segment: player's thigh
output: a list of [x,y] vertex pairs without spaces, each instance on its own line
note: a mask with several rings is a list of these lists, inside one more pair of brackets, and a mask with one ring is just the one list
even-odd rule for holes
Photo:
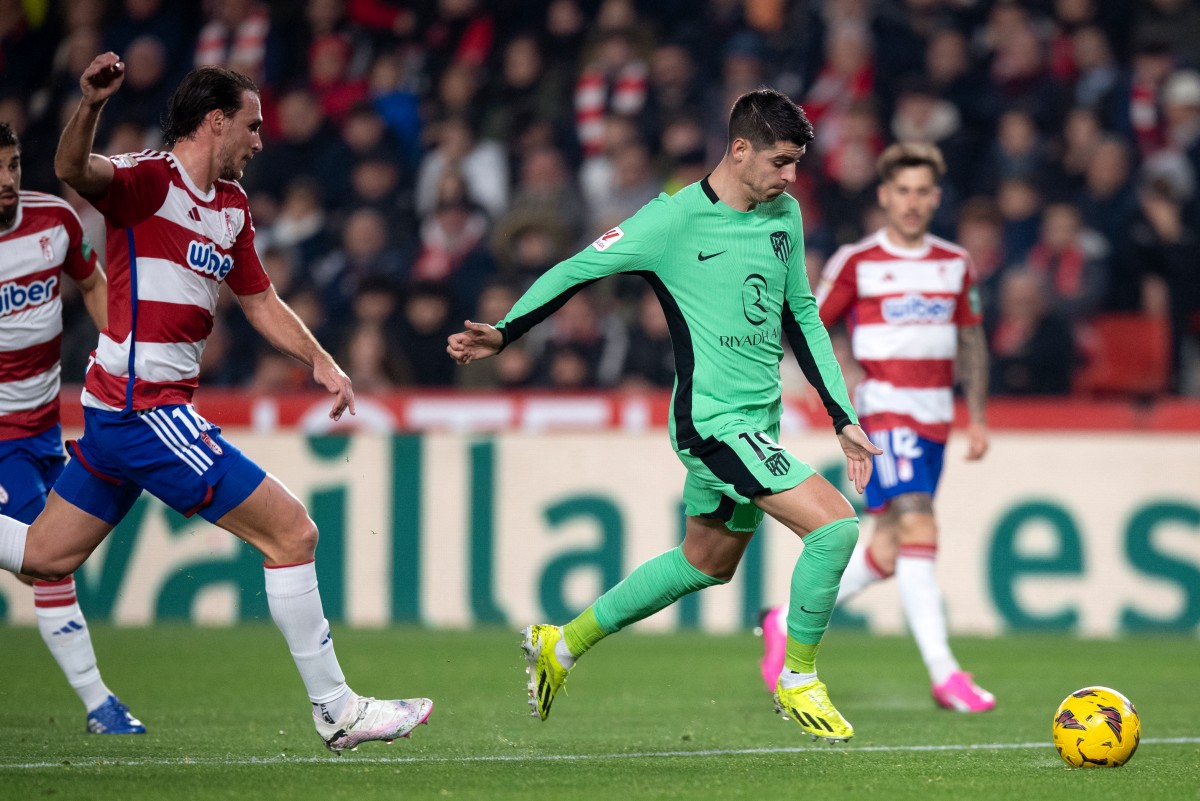
[[856,517],[853,508],[847,499],[827,480],[819,474],[813,474],[799,485],[781,493],[756,497],[754,501],[762,510],[802,537],[815,530],[836,521]]
[[732,578],[750,540],[753,536],[753,531],[732,531],[720,520],[689,515],[686,520],[684,541],[682,547],[684,556],[691,565],[707,575],[727,581]]
[[27,533],[23,572],[36,578],[58,580],[74,572],[99,545],[113,528],[113,523],[83,509],[60,496],[56,490],[51,490],[44,508],[31,525]]
[[900,546],[917,545],[933,545],[937,542],[938,530],[934,514],[933,499],[930,494],[922,492],[912,492],[895,496],[889,505],[889,509],[894,515],[897,522],[897,533]]
[[267,473],[248,496],[213,522],[247,542],[264,554],[267,565],[299,564],[314,559],[317,541],[317,530],[302,502],[274,476]]

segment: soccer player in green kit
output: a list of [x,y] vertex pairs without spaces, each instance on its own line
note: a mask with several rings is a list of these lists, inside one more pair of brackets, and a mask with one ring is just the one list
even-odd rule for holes
[[796,164],[815,134],[802,109],[780,92],[762,88],[739,97],[730,113],[728,149],[708,178],[650,202],[636,214],[539,278],[495,327],[468,321],[465,330],[449,337],[447,352],[461,365],[494,355],[558,309],[578,290],[605,276],[622,273],[641,275],[654,288],[669,322],[676,367],[669,431],[674,450],[687,469],[683,495],[687,516],[684,544],[644,563],[566,626],[534,625],[524,629],[522,646],[529,664],[531,706],[543,721],[577,659],[601,639],[664,608],[686,594],[729,581],[765,512],[802,537],[804,546],[792,575],[786,663],[774,693],[777,710],[816,738],[845,742],[854,730],[832,704],[815,668],[815,657],[836,599],[840,578],[855,545],[860,527],[849,502],[825,479],[777,443],[781,408],[782,335],[786,335],[805,375],[821,396],[847,459],[848,475],[860,494],[869,478],[876,449],[860,428],[806,277],[799,206],[784,190],[796,178]]

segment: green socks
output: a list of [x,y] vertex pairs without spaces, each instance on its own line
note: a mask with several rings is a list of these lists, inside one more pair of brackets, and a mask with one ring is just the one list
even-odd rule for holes
[[[786,667],[797,672],[811,673],[818,645],[826,629],[836,601],[841,577],[858,539],[859,525],[857,518],[848,518],[828,524],[811,532],[803,538],[803,550],[794,568],[791,585],[790,605],[787,619],[788,639]],[[805,653],[801,646],[811,646],[810,652]]]
[[574,620],[563,627],[564,638],[572,655],[579,656],[606,635],[611,634],[668,606],[683,596],[706,587],[728,582],[707,575],[691,565],[683,554],[680,546],[649,560],[636,568],[628,577],[606,592],[587,610]]

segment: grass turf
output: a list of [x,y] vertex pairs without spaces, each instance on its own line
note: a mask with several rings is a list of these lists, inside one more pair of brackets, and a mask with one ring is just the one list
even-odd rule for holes
[[[394,745],[370,744],[339,757],[326,752],[310,724],[303,691],[279,633],[265,623],[222,630],[171,625],[139,630],[96,627],[94,637],[105,679],[150,729],[144,737],[108,737],[83,734],[84,714],[33,629],[0,629],[0,704],[0,797],[115,799],[494,799],[569,798],[590,800],[824,798],[833,799],[1088,799],[1195,798],[1200,781],[1200,710],[1195,693],[1200,641],[1183,637],[1090,641],[1031,635],[955,640],[958,656],[999,699],[997,710],[978,717],[935,709],[912,641],[832,630],[819,663],[835,702],[856,728],[856,738],[844,748],[811,743],[795,724],[776,717],[757,673],[759,641],[749,636],[623,634],[603,643],[582,661],[545,724],[530,718],[516,631],[439,632],[408,628],[336,632],[339,655],[354,688],[377,696],[428,695],[437,703],[430,725]],[[1116,687],[1135,701],[1142,719],[1143,744],[1130,764],[1118,770],[1068,770],[1049,743],[1050,717],[1065,694],[1089,683]]]

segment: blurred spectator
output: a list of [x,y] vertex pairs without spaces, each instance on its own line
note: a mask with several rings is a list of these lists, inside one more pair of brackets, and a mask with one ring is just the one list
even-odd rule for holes
[[641,118],[643,127],[641,135],[645,139],[651,139],[664,128],[668,121],[687,114],[692,114],[702,107],[703,93],[697,80],[697,70],[690,52],[682,44],[669,42],[660,45],[651,53],[647,102]]
[[1051,179],[1064,193],[1077,194],[1082,190],[1085,182],[1085,175],[1103,135],[1099,117],[1094,110],[1084,107],[1075,107],[1068,112],[1063,129],[1057,162],[1052,166],[1053,174]]
[[1115,120],[1119,113],[1119,92],[1126,79],[1117,63],[1106,35],[1099,26],[1089,25],[1076,30],[1072,38],[1072,52],[1075,69],[1074,88],[1074,104],[1094,110],[1107,120]]
[[843,120],[852,102],[866,98],[872,93],[875,77],[874,63],[869,31],[861,25],[848,23],[835,25],[827,34],[825,46],[826,59],[816,77],[807,90],[801,102],[811,122],[821,132],[815,143],[820,151],[839,139]]
[[998,313],[999,299],[999,284],[1008,264],[1003,247],[1003,219],[994,201],[988,196],[977,196],[968,199],[961,206],[954,240],[967,250],[975,271],[974,283],[979,289],[985,324],[993,323]]
[[422,120],[419,115],[419,98],[417,92],[420,77],[410,72],[413,59],[406,57],[405,51],[380,54],[373,64],[368,79],[369,93],[373,106],[400,142],[401,152],[409,166],[415,169],[419,163],[421,155]]
[[536,382],[538,386],[576,389],[585,388],[614,387],[619,381],[629,345],[627,327],[617,315],[602,313],[595,295],[585,290],[576,294],[549,319],[527,337],[530,355],[539,367]]
[[1049,308],[1077,326],[1084,324],[1102,307],[1108,283],[1108,245],[1097,232],[1085,228],[1078,209],[1069,203],[1057,202],[1047,205],[1042,216],[1041,237],[1029,252],[1026,262],[1028,269],[1044,278],[1050,299]]
[[259,226],[256,237],[256,244],[260,249],[275,248],[292,250],[301,269],[307,271],[331,246],[327,229],[327,216],[318,185],[314,179],[302,176],[294,180],[287,186],[279,212],[269,227]]
[[685,186],[700,180],[708,173],[710,160],[705,149],[704,128],[694,116],[684,115],[669,121],[663,127],[659,142],[659,148],[663,165],[662,172],[664,176],[663,191],[672,194]]
[[1133,256],[1129,231],[1136,211],[1137,203],[1130,179],[1130,157],[1125,142],[1114,136],[1105,136],[1097,145],[1085,172],[1084,189],[1073,199],[1082,217],[1083,224],[1106,240],[1109,252],[1110,274],[1108,281],[1109,290],[1102,300],[1105,307],[1111,310],[1128,310],[1140,307],[1140,288],[1142,271]]
[[351,330],[339,361],[352,381],[356,393],[365,394],[385,392],[395,388],[404,382],[404,369],[382,329],[372,325],[356,325]]
[[313,40],[308,49],[309,87],[325,116],[337,125],[341,125],[353,106],[368,96],[368,84],[365,79],[353,73],[351,61],[353,53],[351,40],[345,33],[325,33]]
[[588,230],[600,234],[636,213],[641,207],[658,195],[662,188],[662,180],[655,174],[648,147],[640,141],[633,141],[620,146],[611,153],[611,161],[613,169],[611,185],[591,198]]
[[[1049,132],[1060,128],[1066,94],[1063,85],[1049,72],[1044,45],[1028,20],[1024,19],[1020,22],[1005,26],[1005,33],[994,42],[994,53],[990,70],[991,82],[998,89],[1003,102],[1010,106],[1019,105],[1032,110],[1039,130]],[[997,10],[1007,6],[998,4]]]
[[168,52],[165,43],[152,35],[142,35],[130,41],[122,54],[126,67],[125,79],[120,90],[107,102],[99,135],[105,135],[113,124],[134,124],[143,129],[152,129],[158,127],[174,85],[169,80]]
[[127,45],[139,37],[150,36],[163,44],[167,60],[166,83],[173,86],[192,65],[191,37],[199,28],[200,4],[173,3],[166,0],[120,0],[103,30],[104,48],[125,56]]
[[1166,125],[1166,140],[1167,148],[1186,157],[1193,182],[1200,180],[1200,72],[1193,69],[1175,71],[1167,80],[1162,93],[1164,118]]
[[1140,210],[1132,231],[1138,263],[1143,265],[1146,274],[1162,282],[1171,326],[1172,366],[1171,390],[1195,393],[1200,392],[1195,376],[1200,368],[1200,246],[1200,236],[1195,227],[1186,225],[1184,200],[1175,175],[1147,173],[1140,195]]
[[486,64],[494,43],[495,35],[495,24],[487,3],[476,0],[436,0],[435,16],[425,30],[424,41],[429,72],[436,81],[452,65],[465,66],[478,70]]
[[1040,235],[1042,201],[1041,196],[1035,183],[1027,178],[1009,178],[1001,180],[996,195],[997,205],[1003,219],[1003,249],[1010,263],[1022,263]]
[[1070,393],[1072,372],[1075,365],[1075,348],[1071,330],[1067,323],[1050,310],[1046,299],[1049,288],[1041,276],[1028,270],[1015,270],[1005,274],[1000,287],[999,316],[989,332],[989,342],[992,352],[989,388],[992,395],[1064,395]]
[[213,0],[206,6],[207,20],[201,29],[196,43],[194,61],[195,66],[215,65],[240,72],[250,77],[262,87],[276,84],[282,76],[282,54],[272,30],[269,8],[265,4],[251,0]]
[[[420,249],[412,267],[411,276],[414,280],[433,282],[461,284],[471,294],[461,299],[466,309],[474,306],[474,293],[480,284],[489,277],[491,264],[483,249],[489,228],[486,215],[461,195],[451,195],[440,200],[434,210],[423,219],[420,226]],[[465,268],[470,275],[467,281],[457,274]]]
[[48,12],[47,4],[27,4],[17,0],[0,0],[0,91],[27,97],[51,71],[51,60],[54,55],[58,36]]
[[374,279],[385,279],[398,282],[404,279],[405,265],[400,254],[389,242],[387,220],[376,209],[364,208],[353,211],[346,219],[341,236],[341,247],[330,252],[313,266],[311,276],[324,301],[326,330],[339,342],[357,291],[364,282]]
[[544,69],[543,56],[536,37],[530,34],[520,34],[508,40],[504,48],[500,72],[486,96],[487,101],[483,116],[482,131],[485,138],[503,142],[512,142],[520,130],[535,119],[558,124],[565,118],[568,106],[568,89],[562,73]]
[[865,232],[863,221],[866,211],[876,206],[876,180],[875,157],[863,147],[845,149],[837,165],[837,171],[833,178],[833,182],[823,187],[817,195],[821,208],[821,216],[836,247],[862,238]]
[[630,331],[628,349],[623,367],[621,384],[623,388],[653,389],[672,388],[675,379],[674,357],[668,324],[660,303],[653,290],[648,288],[643,291],[637,309],[637,317]]
[[508,203],[508,165],[503,146],[492,140],[477,140],[470,123],[462,117],[451,117],[438,124],[435,138],[436,144],[423,158],[418,174],[416,190],[416,209],[423,216],[436,207],[439,184],[444,173],[456,172],[466,181],[470,201],[478,205],[493,219],[503,213]]
[[989,193],[995,192],[1001,180],[1012,178],[1024,179],[1034,182],[1040,181],[1049,165],[1046,149],[1032,114],[1022,108],[1012,108],[1001,114],[997,126],[997,135],[987,156],[986,166],[981,170],[976,188]]
[[293,89],[283,95],[278,102],[278,123],[279,135],[248,165],[242,182],[248,193],[265,192],[278,202],[282,197],[284,188],[295,176],[312,173],[318,169],[323,159],[336,152],[337,135],[326,121],[315,97],[306,89]]
[[600,155],[604,151],[606,143],[604,120],[608,114],[635,115],[642,111],[648,91],[647,65],[636,53],[631,33],[623,28],[602,31],[594,49],[594,56],[579,76],[574,93],[574,104],[577,135],[585,157]]
[[411,385],[425,387],[439,387],[453,385],[455,377],[455,365],[446,355],[446,339],[459,328],[459,320],[451,315],[452,303],[449,293],[441,284],[420,281],[407,286],[401,306],[402,310],[397,325],[397,348],[399,357],[405,361],[408,381]]
[[1144,39],[1152,39],[1162,41],[1183,60],[1193,65],[1200,66],[1200,7],[1192,0],[1145,0],[1139,4],[1137,20],[1135,26],[1135,36]]
[[1136,143],[1138,152],[1144,156],[1152,154],[1165,145],[1165,126],[1159,104],[1161,87],[1175,68],[1175,56],[1163,40],[1143,40],[1134,54],[1132,62],[1132,71],[1128,93],[1124,98],[1122,115],[1118,120],[1118,130],[1130,133]]

